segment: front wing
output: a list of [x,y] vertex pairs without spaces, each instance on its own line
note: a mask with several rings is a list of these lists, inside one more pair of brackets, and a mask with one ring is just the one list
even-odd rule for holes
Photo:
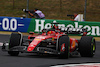
[[45,47],[35,47],[35,49],[34,50],[29,52],[30,51],[27,51],[28,46],[15,46],[9,49],[8,44],[9,43],[5,43],[4,45],[3,43],[2,50],[5,51],[17,51],[27,53],[42,53],[55,54],[59,54],[61,53],[53,49]]

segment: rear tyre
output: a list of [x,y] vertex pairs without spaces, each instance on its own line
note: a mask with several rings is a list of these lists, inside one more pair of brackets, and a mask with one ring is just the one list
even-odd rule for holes
[[8,54],[10,54],[12,56],[18,56],[19,55],[19,51],[12,51],[13,49],[12,50],[13,47],[21,45],[22,39],[22,38],[21,34],[16,33],[12,33],[10,37],[9,45],[9,49]]
[[69,51],[70,47],[69,49],[70,42],[69,37],[64,35],[62,36],[58,39],[58,49],[60,52],[60,56],[58,57],[63,58],[69,58]]
[[95,53],[96,47],[95,39],[91,36],[82,36],[81,41],[80,39],[79,47],[80,55],[83,57],[93,57]]

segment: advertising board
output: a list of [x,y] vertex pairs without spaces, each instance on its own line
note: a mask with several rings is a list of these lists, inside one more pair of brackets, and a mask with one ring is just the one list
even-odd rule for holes
[[100,36],[100,22],[96,22],[86,21],[79,21],[81,22],[77,21],[64,20],[60,20],[46,19],[38,19],[30,18],[16,17],[2,17],[1,15],[0,20],[0,31],[5,31],[18,32],[18,31],[23,32],[30,32],[31,31],[35,33],[41,32],[43,28],[44,29],[45,28],[46,29],[50,29],[51,27],[51,22],[55,22],[54,21],[59,23],[58,26],[60,27],[64,27],[79,28],[86,28],[88,32],[87,35],[94,36]]
[[29,18],[15,17],[0,17],[0,31],[10,31],[17,32],[18,31],[23,32],[27,32],[27,30],[29,26],[31,19]]
[[64,20],[57,20],[43,19],[31,19],[30,26],[29,24],[28,32],[32,31],[36,33],[38,32],[42,32],[40,31],[44,28],[49,29],[51,28],[51,22],[54,22],[55,21],[59,23],[58,26],[61,27],[65,27],[78,28],[86,28],[88,32],[87,35],[96,36],[100,36],[100,22],[96,22],[84,21],[78,22],[80,21],[76,21]]

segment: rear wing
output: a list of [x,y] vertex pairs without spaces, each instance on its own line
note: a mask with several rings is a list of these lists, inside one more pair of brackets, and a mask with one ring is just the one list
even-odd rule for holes
[[74,28],[66,27],[62,27],[60,28],[61,32],[65,32],[67,34],[80,34],[86,32],[87,34],[87,29],[83,28]]

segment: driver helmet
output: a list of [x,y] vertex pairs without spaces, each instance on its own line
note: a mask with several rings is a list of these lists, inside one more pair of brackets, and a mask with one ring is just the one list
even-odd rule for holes
[[51,36],[55,36],[56,32],[54,31],[49,31],[48,30],[47,35]]

